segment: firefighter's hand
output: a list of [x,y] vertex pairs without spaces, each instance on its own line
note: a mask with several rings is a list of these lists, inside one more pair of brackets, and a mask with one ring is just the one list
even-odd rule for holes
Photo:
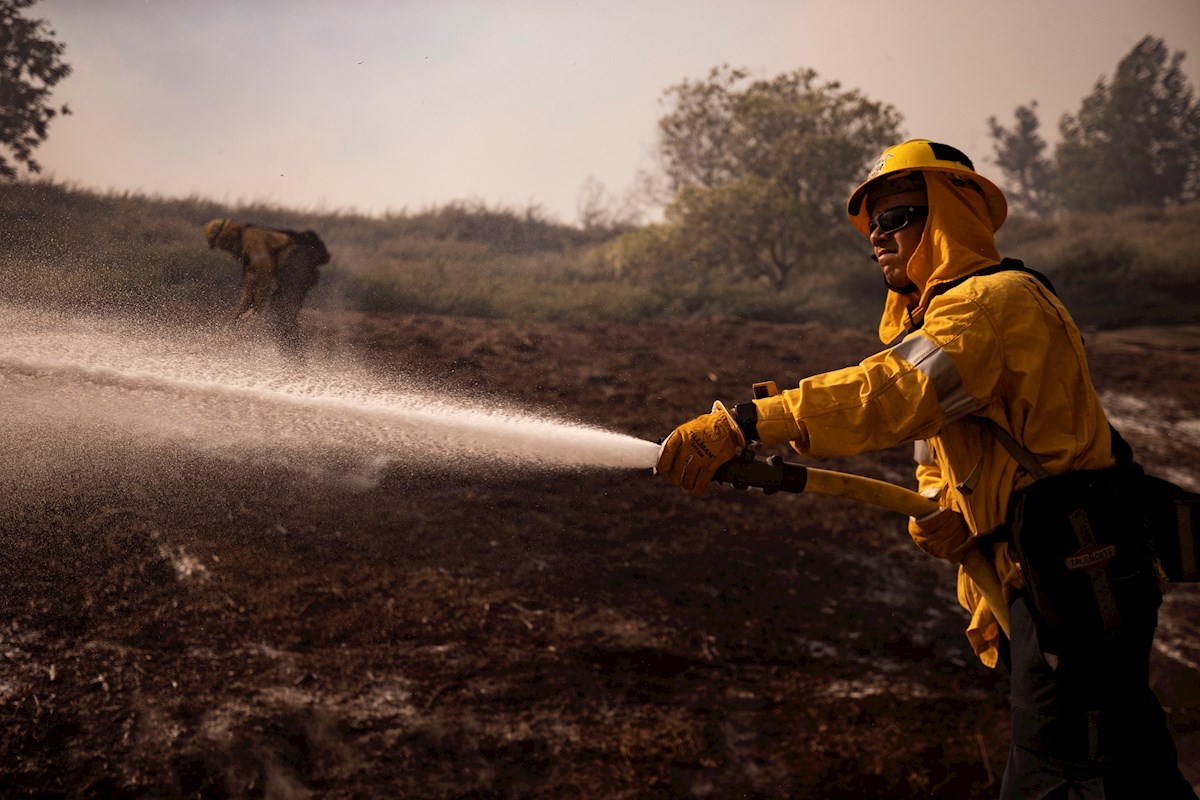
[[663,441],[655,469],[655,473],[665,475],[672,483],[699,496],[703,494],[718,468],[734,458],[739,450],[745,446],[744,436],[723,404],[718,401],[713,405],[713,411],[678,427]]
[[972,535],[964,519],[960,513],[949,508],[943,508],[925,517],[909,519],[908,527],[911,538],[921,549],[930,555],[956,563],[961,562],[972,542]]

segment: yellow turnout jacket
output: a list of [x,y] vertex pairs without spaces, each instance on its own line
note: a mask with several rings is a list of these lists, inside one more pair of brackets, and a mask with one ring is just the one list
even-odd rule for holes
[[227,220],[214,220],[206,225],[206,234],[212,247],[216,247],[231,253],[241,261],[243,269],[243,281],[241,293],[235,311],[235,318],[247,312],[261,313],[272,290],[273,283],[282,267],[297,249],[297,245],[291,236],[282,231],[235,223]]
[[[800,453],[811,456],[849,455],[910,442],[923,442],[917,468],[918,490],[963,515],[974,537],[985,534],[1003,524],[1011,495],[1032,481],[979,418],[986,417],[1012,434],[1051,474],[1112,466],[1110,430],[1088,372],[1082,339],[1073,321],[1059,300],[1033,276],[1013,269],[980,275],[947,288],[947,284],[1000,262],[983,199],[972,187],[958,184],[942,173],[926,172],[929,213],[923,237],[909,264],[909,275],[920,291],[920,302],[910,311],[902,295],[890,294],[879,329],[883,342],[900,341],[854,366],[814,376],[774,397],[756,400],[759,436],[765,443],[790,442]],[[966,634],[984,664],[996,666],[999,625],[977,587],[960,567],[957,597],[972,616]],[[1020,570],[1005,543],[995,547],[994,563],[1007,594],[1023,585]]]

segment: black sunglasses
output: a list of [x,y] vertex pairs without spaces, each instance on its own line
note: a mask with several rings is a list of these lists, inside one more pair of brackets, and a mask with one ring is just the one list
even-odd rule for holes
[[878,228],[885,234],[895,233],[911,224],[916,216],[927,214],[928,206],[897,206],[889,209],[877,215],[869,221],[868,232],[872,233]]

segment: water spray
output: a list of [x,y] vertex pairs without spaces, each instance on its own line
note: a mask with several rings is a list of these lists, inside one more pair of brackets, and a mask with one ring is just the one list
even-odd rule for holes
[[147,448],[182,445],[211,456],[240,461],[263,461],[371,487],[392,467],[479,469],[479,464],[531,466],[548,469],[651,469],[659,447],[648,441],[544,413],[479,399],[456,401],[410,379],[384,378],[340,361],[312,361],[301,366],[264,349],[260,342],[240,341],[220,332],[152,327],[104,317],[73,316],[0,305],[0,404],[14,424],[0,434],[14,439],[12,451],[53,442],[55,451],[87,460],[107,442],[135,442]]

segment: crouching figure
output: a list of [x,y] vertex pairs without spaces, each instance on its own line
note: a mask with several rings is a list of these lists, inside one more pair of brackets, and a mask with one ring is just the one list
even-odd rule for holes
[[209,221],[204,228],[209,247],[226,251],[241,261],[243,272],[242,290],[233,315],[235,321],[262,314],[268,330],[281,348],[293,352],[299,345],[298,317],[306,295],[319,281],[319,267],[330,261],[330,254],[318,235],[312,231],[296,231],[235,222],[227,217]]

